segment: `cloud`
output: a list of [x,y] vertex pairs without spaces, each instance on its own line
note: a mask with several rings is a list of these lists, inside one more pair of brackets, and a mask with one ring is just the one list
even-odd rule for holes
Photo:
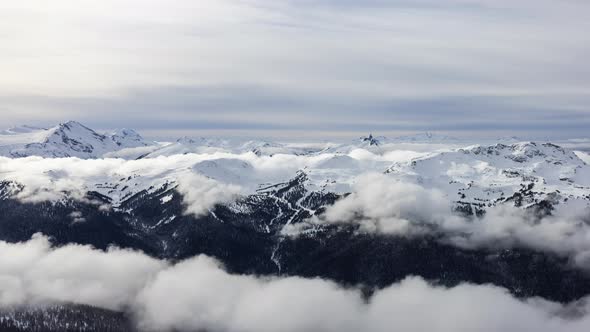
[[[435,235],[441,240],[463,248],[504,248],[523,247],[553,253],[570,258],[575,265],[590,269],[590,227],[588,206],[569,202],[566,207],[554,209],[553,216],[540,217],[522,209],[504,206],[488,208],[486,214],[480,218],[460,216],[453,211],[453,205],[442,192],[404,181],[385,174],[370,172],[384,170],[394,161],[407,161],[418,153],[392,149],[379,154],[357,149],[342,155],[331,153],[307,155],[276,154],[272,156],[258,156],[253,153],[239,154],[221,151],[205,154],[191,154],[135,160],[111,159],[84,160],[75,158],[48,159],[32,157],[18,159],[0,158],[0,179],[19,183],[25,187],[13,186],[15,197],[25,202],[55,201],[66,197],[90,203],[85,197],[87,191],[96,190],[113,198],[114,206],[128,194],[172,184],[182,195],[186,213],[199,216],[205,214],[217,204],[230,203],[240,196],[254,193],[261,183],[281,183],[293,178],[298,170],[305,169],[309,178],[306,186],[311,190],[327,190],[351,194],[328,207],[323,215],[316,216],[304,223],[285,225],[283,234],[294,235],[315,224],[344,224],[360,225],[359,231],[406,236]],[[72,221],[82,222],[84,216],[71,215]],[[336,168],[325,167],[335,160],[339,160]]]
[[[141,322],[143,326],[155,331],[172,327],[182,330],[190,330],[200,328],[213,331],[283,331],[342,331],[354,326],[361,327],[357,316],[363,304],[358,292],[340,289],[337,285],[317,279],[313,280],[294,278],[277,279],[228,274],[220,267],[219,263],[207,257],[201,256],[181,263],[159,274],[142,292],[139,296]],[[196,288],[190,285],[201,285]]]
[[589,52],[587,31],[588,4],[581,1],[418,1],[312,1],[266,0],[170,1],[105,0],[98,4],[87,0],[77,7],[64,0],[41,5],[32,0],[0,4],[0,31],[8,31],[3,36],[0,86],[3,94],[0,98],[3,125],[30,120],[45,124],[71,117],[104,127],[113,127],[113,118],[127,126],[157,129],[259,129],[285,135],[284,128],[322,135],[378,128],[383,131],[426,130],[469,131],[476,135],[488,131],[524,131],[551,135],[584,134],[588,125],[587,114],[589,73],[585,61]]
[[[281,183],[294,177],[299,170],[307,169],[313,182],[317,185],[327,179],[338,179],[343,191],[349,189],[348,183],[353,179],[354,175],[364,169],[375,170],[385,169],[392,161],[403,161],[422,154],[416,152],[400,150],[393,146],[379,154],[354,149],[348,155],[359,168],[353,167],[345,172],[340,169],[327,169],[321,165],[337,155],[333,153],[302,155],[276,153],[271,156],[265,155],[259,156],[251,152],[243,153],[234,153],[220,148],[213,152],[179,154],[134,160],[129,160],[112,158],[96,159],[29,157],[25,158],[10,158],[0,157],[0,181],[11,181],[23,186],[12,186],[10,190],[14,197],[24,202],[56,201],[66,198],[88,202],[86,196],[87,191],[98,191],[114,199],[115,205],[129,193],[159,188],[165,184],[177,184],[177,190],[182,193],[190,213],[201,214],[219,203],[227,203],[241,194],[253,194],[261,183]],[[138,151],[126,151],[124,155]]]
[[91,305],[120,311],[148,280],[152,276],[166,266],[166,262],[153,259],[139,252],[112,248],[107,251],[100,251],[87,246],[73,244],[57,248],[51,248],[49,239],[37,233],[29,242],[14,244],[0,241],[0,279],[4,282],[0,283],[0,306],[65,302],[72,302]]
[[[207,155],[173,156],[142,160],[102,159],[85,160],[76,158],[52,158],[32,157],[11,159],[0,157],[0,180],[11,181],[16,184],[8,187],[13,197],[27,203],[37,203],[47,201],[58,201],[65,198],[88,203],[96,203],[85,198],[88,191],[102,191],[117,202],[130,191],[150,190],[151,186],[158,188],[167,183],[176,183],[178,191],[183,194],[184,202],[187,206],[187,212],[199,215],[204,213],[216,204],[229,202],[237,196],[242,190],[238,185],[219,182],[191,171],[189,166],[196,162],[217,157],[213,154]],[[126,187],[126,191],[117,189]],[[126,179],[131,182],[122,182]]]
[[401,282],[377,291],[368,299],[364,299],[357,288],[344,288],[327,280],[290,277],[263,277],[228,274],[217,260],[202,255],[174,264],[153,259],[141,253],[114,248],[102,251],[79,245],[70,245],[54,248],[43,235],[35,235],[31,240],[21,243],[0,243],[0,307],[27,305],[43,305],[65,301],[130,312],[135,319],[139,327],[147,331],[195,330],[252,332],[277,331],[366,331],[375,332],[396,330],[441,331],[484,330],[489,331],[524,330],[547,331],[586,331],[590,326],[590,317],[586,300],[564,305],[534,298],[525,300],[516,299],[505,290],[494,286],[463,284],[452,288],[434,287],[418,277],[409,277]]
[[378,173],[369,173],[358,177],[355,183],[353,192],[345,198],[338,201],[327,209],[324,215],[325,221],[332,223],[346,222],[351,223],[360,223],[363,231],[372,231],[394,234],[407,234],[411,232],[422,232],[421,224],[443,224],[450,215],[451,207],[443,193],[436,190],[427,190],[420,186],[415,184],[401,182],[391,177]]
[[197,216],[205,214],[217,204],[228,203],[236,199],[241,194],[242,190],[239,186],[230,184],[224,184],[201,175],[193,173],[187,173],[178,183],[177,189],[183,196],[183,201],[186,206],[185,212]]
[[590,209],[586,206],[579,207],[575,206],[570,206],[568,211],[563,212],[557,211],[552,215],[539,218],[529,211],[513,207],[500,206],[488,210],[483,218],[471,220],[466,220],[460,227],[464,235],[448,234],[449,240],[456,245],[468,248],[500,248],[525,247],[543,251],[551,252],[570,257],[574,265],[590,270],[590,225],[589,221]]
[[484,217],[464,216],[460,215],[453,210],[453,205],[443,193],[436,189],[428,189],[413,183],[409,183],[386,174],[370,173],[358,177],[354,183],[352,193],[328,207],[322,215],[313,217],[304,223],[285,226],[281,233],[291,236],[296,236],[310,226],[326,224],[347,224],[358,225],[360,232],[407,236],[418,236],[426,234],[436,235],[441,240],[463,248],[475,249],[480,248],[505,248],[524,247],[553,253],[571,258],[573,264],[590,270],[590,225],[589,220],[590,210],[586,204],[571,204],[565,208],[553,210],[553,215],[540,217],[530,210],[504,205],[487,208]]

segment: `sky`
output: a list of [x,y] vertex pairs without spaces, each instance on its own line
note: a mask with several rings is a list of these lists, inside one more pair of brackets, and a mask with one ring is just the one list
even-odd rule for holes
[[315,0],[51,0],[1,1],[0,7],[0,128],[23,124],[46,126],[73,119],[97,129],[132,127],[150,136],[231,135],[342,138],[370,132],[387,135],[429,131],[460,136],[588,137],[590,122],[590,2],[583,0]]

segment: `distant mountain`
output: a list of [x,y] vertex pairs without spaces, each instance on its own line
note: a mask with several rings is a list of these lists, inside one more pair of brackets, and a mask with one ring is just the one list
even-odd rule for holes
[[[68,122],[49,129],[26,127],[11,128],[0,133],[1,154],[14,158],[28,156],[99,158],[126,149],[145,152],[138,161],[80,160],[76,161],[5,159],[0,177],[0,240],[11,242],[26,241],[39,232],[51,237],[54,244],[81,243],[104,249],[114,246],[139,250],[154,257],[175,261],[203,254],[218,258],[231,273],[271,276],[294,276],[329,279],[343,285],[362,285],[368,294],[410,276],[419,276],[439,285],[452,286],[465,282],[496,285],[521,298],[537,297],[566,303],[590,294],[590,275],[562,254],[522,245],[474,248],[466,248],[450,243],[436,233],[413,236],[364,232],[354,223],[309,223],[314,218],[319,218],[339,200],[354,197],[355,181],[366,172],[380,173],[379,178],[417,184],[427,189],[435,189],[451,201],[459,215],[475,223],[494,206],[504,206],[544,213],[590,206],[590,167],[571,150],[549,143],[527,142],[455,147],[456,141],[427,134],[421,138],[396,140],[370,134],[341,145],[318,143],[294,144],[257,140],[243,141],[219,138],[183,138],[166,145],[149,145],[132,129],[100,134],[76,122]],[[128,314],[72,304],[64,304],[43,309],[22,308],[0,311],[0,330],[57,331],[84,325],[87,331],[128,331],[132,322]],[[203,201],[223,190],[210,185],[211,181],[242,188],[234,199],[207,206],[202,215],[187,214],[187,192],[181,189],[183,183]],[[408,145],[425,140],[451,142],[444,149],[418,153],[405,150]],[[284,234],[284,228],[310,225],[295,236]],[[418,196],[408,195],[409,202],[418,209],[427,208]],[[375,196],[364,197],[362,204],[380,203],[377,188]],[[387,152],[399,145],[404,146],[393,162]],[[24,200],[22,194],[41,194],[42,200]],[[351,214],[360,219],[368,217],[354,209]],[[190,182],[195,176],[206,181]]]
[[360,137],[359,141],[370,146],[378,146],[382,144],[382,141],[386,139],[385,137],[375,137],[371,134],[370,134],[367,136]]
[[395,163],[387,171],[390,175],[444,191],[451,200],[473,212],[482,211],[488,207],[502,203],[510,203],[514,205],[526,207],[545,201],[551,202],[551,205],[563,208],[582,200],[587,206],[590,202],[590,167],[573,152],[550,143],[522,142],[508,145],[501,143],[489,146],[473,146],[449,152],[436,153],[404,163]]
[[197,138],[183,137],[174,142],[156,149],[142,157],[147,158],[152,158],[160,156],[168,156],[180,154],[224,152],[233,153],[246,153],[251,152],[259,156],[271,156],[277,154],[305,155],[319,152],[326,148],[329,144],[319,144],[312,145],[289,143],[281,143],[264,140],[246,140],[198,137]]
[[[353,225],[324,225],[293,237],[281,234],[285,225],[299,224],[321,214],[338,200],[347,196],[347,185],[355,176],[375,167],[347,155],[306,156],[313,162],[285,179],[261,170],[244,160],[226,157],[202,159],[190,155],[178,158],[173,170],[169,164],[143,172],[132,169],[133,174],[105,174],[101,177],[77,175],[85,184],[87,200],[64,197],[51,202],[24,202],[18,199],[18,193],[26,188],[13,181],[0,181],[0,241],[25,241],[38,231],[53,238],[56,244],[81,243],[104,249],[112,245],[140,250],[156,257],[176,260],[203,254],[216,257],[233,273],[327,278],[346,285],[365,285],[369,290],[387,286],[410,275],[416,275],[449,287],[464,282],[502,286],[519,297],[539,296],[556,301],[568,302],[590,293],[590,276],[572,266],[565,257],[524,247],[468,250],[428,237],[394,236],[357,232]],[[528,142],[510,145],[474,146],[449,152],[437,153],[381,168],[387,175],[443,190],[463,211],[478,214],[494,204],[507,204],[525,209],[531,207],[558,208],[576,201],[586,204],[590,203],[589,167],[569,151],[553,145]],[[217,204],[204,215],[196,216],[185,213],[186,204],[178,187],[180,181],[194,172],[224,183],[259,184],[255,190],[247,190],[233,202]],[[53,181],[63,173],[55,170]],[[376,163],[377,168],[387,163]]]
[[77,157],[87,159],[100,157],[107,153],[127,148],[143,147],[149,144],[135,131],[128,129],[123,129],[104,134],[99,133],[75,121],[69,121],[48,129],[26,126],[16,127],[0,132],[0,155],[14,158],[32,156],[38,156],[55,158],[66,157]]

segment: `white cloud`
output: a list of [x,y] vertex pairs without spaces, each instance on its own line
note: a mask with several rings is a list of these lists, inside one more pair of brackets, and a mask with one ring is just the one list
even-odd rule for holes
[[4,282],[0,284],[0,305],[9,305],[63,302],[72,302],[97,306],[120,311],[129,301],[151,277],[165,266],[165,262],[153,259],[141,253],[113,248],[105,252],[94,249],[88,246],[70,245],[58,248],[51,248],[47,238],[37,234],[29,242],[12,244],[0,241],[0,277]]
[[588,222],[589,208],[583,204],[572,204],[565,208],[554,210],[552,215],[541,218],[524,209],[503,205],[487,208],[484,217],[464,217],[453,211],[452,204],[444,194],[436,189],[427,189],[417,184],[404,182],[386,174],[370,173],[358,177],[353,187],[353,192],[327,208],[324,214],[312,218],[305,223],[285,226],[282,234],[296,236],[310,225],[319,224],[355,224],[360,225],[359,231],[363,232],[412,236],[423,234],[435,234],[442,235],[442,240],[464,248],[502,248],[525,247],[570,257],[574,264],[590,270],[590,226]]
[[[316,155],[298,155],[277,153],[272,156],[258,156],[253,153],[233,153],[222,150],[211,153],[189,153],[134,160],[128,160],[111,158],[95,159],[26,157],[28,158],[10,158],[0,157],[0,180],[17,182],[25,187],[14,188],[17,198],[25,202],[55,201],[67,197],[84,202],[87,191],[98,191],[114,199],[114,204],[131,191],[147,190],[151,187],[157,188],[166,183],[176,183],[192,213],[201,214],[218,203],[228,202],[241,193],[246,194],[255,192],[261,183],[280,183],[293,178],[298,170],[307,169],[310,173],[311,180],[318,185],[327,179],[338,180],[345,190],[349,189],[347,184],[362,170],[383,170],[393,161],[406,160],[417,153],[406,151],[385,151],[383,155],[353,150],[349,155],[360,168],[354,167],[350,169],[325,169],[320,165],[336,155],[331,153]],[[195,167],[206,161],[208,167]],[[125,186],[126,191],[118,191]],[[112,189],[117,184],[117,190]]]
[[[177,183],[186,204],[188,213],[201,214],[218,203],[228,202],[236,197],[242,190],[237,184],[221,183],[191,171],[189,166],[196,162],[217,157],[214,155],[177,155],[169,157],[163,157],[143,160],[104,159],[52,158],[31,157],[14,159],[0,157],[0,179],[17,183],[23,187],[12,186],[14,197],[24,202],[36,203],[46,201],[57,201],[64,198],[70,198],[78,201],[91,202],[85,198],[87,191],[100,191],[115,199],[115,203],[131,190],[135,192],[161,186],[167,183]],[[127,191],[118,192],[112,189],[116,184],[118,189],[127,186]],[[131,178],[130,183],[123,183],[121,179]]]
[[[270,331],[363,331],[375,332],[396,330],[439,331],[483,330],[490,331],[587,331],[590,326],[589,308],[584,299],[566,306],[538,299],[518,300],[502,289],[493,286],[462,284],[454,288],[433,287],[420,278],[410,277],[401,282],[376,292],[367,302],[362,299],[361,292],[355,288],[344,289],[332,282],[318,279],[262,277],[228,274],[215,259],[204,256],[198,256],[173,265],[150,258],[140,253],[113,248],[106,252],[79,245],[51,248],[46,238],[37,235],[26,243],[0,243],[0,307],[28,304],[45,304],[64,301],[87,304],[112,309],[123,309],[131,311],[139,326],[149,331],[194,330],[251,332]],[[572,318],[574,308],[578,314]]]
[[205,214],[217,204],[228,203],[236,199],[241,194],[242,190],[239,186],[231,184],[224,184],[201,175],[193,173],[187,173],[183,178],[178,180],[177,190],[183,195],[183,202],[187,205],[185,213],[193,214],[197,216]]
[[363,230],[395,234],[406,234],[425,231],[421,229],[421,224],[435,224],[444,223],[450,214],[451,206],[443,193],[436,190],[427,190],[416,184],[405,183],[391,177],[378,173],[369,173],[358,177],[354,185],[353,192],[348,196],[338,201],[327,209],[324,215],[325,221],[333,223],[347,222],[352,223],[360,223]]
[[538,218],[528,211],[514,207],[498,206],[488,210],[483,218],[466,221],[461,226],[462,231],[470,235],[467,237],[450,234],[449,238],[451,242],[457,245],[469,248],[478,248],[485,247],[489,248],[526,247],[538,250],[547,251],[570,257],[576,265],[590,270],[590,226],[587,221],[590,214],[588,207],[570,207],[573,211],[561,212],[554,212],[555,215]]
[[[288,225],[283,230],[284,234],[297,234],[311,223],[360,223],[360,231],[413,236],[428,233],[442,235],[441,239],[457,246],[468,248],[492,247],[497,248],[524,247],[555,253],[568,257],[578,266],[590,268],[590,231],[587,206],[570,203],[554,211],[554,216],[547,216],[540,219],[521,209],[502,206],[489,208],[483,218],[461,217],[454,213],[449,198],[436,189],[427,189],[415,183],[408,183],[389,175],[363,172],[385,170],[393,161],[406,161],[417,153],[403,150],[384,151],[379,154],[357,149],[343,155],[328,153],[307,156],[303,155],[276,154],[272,156],[258,156],[253,153],[238,154],[220,151],[207,154],[190,154],[135,160],[111,159],[84,160],[76,158],[47,159],[35,157],[13,159],[0,157],[0,179],[18,182],[25,186],[15,197],[26,202],[53,201],[67,196],[84,202],[86,191],[96,190],[114,198],[114,205],[128,194],[172,183],[182,195],[187,214],[204,215],[217,204],[228,203],[243,195],[253,193],[261,183],[281,183],[293,177],[297,170],[305,169],[309,177],[308,188],[353,193],[329,207],[323,215],[314,217],[307,223]],[[84,216],[72,215],[72,222],[82,222]],[[329,166],[333,160],[338,160],[335,168]]]
[[[528,1],[493,3],[489,1],[422,1],[415,3],[407,1],[379,2],[378,7],[359,0],[337,4],[333,1],[306,2],[267,0],[244,1],[222,0],[213,1],[113,0],[72,2],[59,0],[43,3],[33,0],[23,0],[0,4],[0,30],[5,32],[0,50],[0,86],[4,94],[2,120],[6,124],[28,120],[45,121],[74,117],[104,124],[106,118],[124,119],[129,124],[140,121],[151,129],[187,128],[187,123],[213,128],[232,128],[264,123],[276,130],[294,125],[298,130],[321,124],[327,130],[337,130],[333,124],[344,126],[340,131],[357,130],[359,126],[399,130],[444,124],[449,131],[459,127],[477,134],[483,125],[511,126],[524,116],[540,130],[562,120],[553,112],[564,112],[582,122],[588,100],[588,73],[584,61],[588,48],[588,4],[584,2]],[[417,105],[404,105],[409,100],[418,100]],[[482,96],[490,98],[479,102],[474,99]],[[451,98],[450,105],[439,107]]]

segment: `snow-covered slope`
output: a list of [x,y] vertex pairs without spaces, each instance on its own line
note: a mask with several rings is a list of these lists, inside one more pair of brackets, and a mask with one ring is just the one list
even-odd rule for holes
[[392,151],[406,150],[423,152],[426,151],[439,150],[462,147],[468,144],[464,141],[459,139],[447,136],[430,133],[426,133],[406,136],[402,136],[390,138],[385,136],[379,136],[369,133],[368,135],[360,137],[348,143],[327,146],[322,152],[337,153],[342,153],[346,154],[358,149],[366,150],[372,153],[379,154],[385,154]]
[[[102,134],[71,120],[48,129],[25,126],[11,128],[0,132],[0,155],[12,158],[35,156],[50,158],[75,157],[98,160],[86,161],[32,160],[27,163],[3,161],[0,180],[55,186],[63,180],[75,181],[78,189],[97,192],[110,198],[115,206],[138,192],[154,190],[177,183],[179,179],[196,174],[224,183],[241,187],[245,195],[255,193],[259,188],[291,180],[299,171],[306,174],[305,185],[309,191],[341,193],[350,192],[358,176],[368,172],[388,173],[391,177],[444,191],[451,201],[475,211],[504,202],[525,206],[548,200],[563,207],[572,204],[586,204],[590,198],[590,168],[579,156],[587,156],[549,143],[523,142],[519,143],[466,146],[452,137],[428,133],[394,138],[371,135],[363,136],[345,144],[319,143],[281,143],[264,140],[244,140],[220,138],[181,138],[174,142],[162,144],[148,143],[134,130],[122,129]],[[99,158],[121,158],[116,161]]]
[[590,167],[573,152],[550,143],[522,142],[510,145],[500,144],[489,146],[473,146],[449,152],[436,153],[404,163],[395,163],[387,171],[390,175],[405,181],[411,181],[427,187],[443,190],[450,199],[461,205],[470,206],[475,211],[504,202],[525,207],[545,200],[553,205],[564,207],[570,204],[581,204],[588,205],[590,201]]
[[16,127],[0,132],[0,155],[11,157],[39,156],[53,158],[67,157],[96,158],[100,157],[107,153],[127,148],[143,147],[148,145],[139,134],[132,130],[126,129],[117,130],[110,133],[101,134],[75,121],[69,121],[48,129],[38,128],[27,126]]

